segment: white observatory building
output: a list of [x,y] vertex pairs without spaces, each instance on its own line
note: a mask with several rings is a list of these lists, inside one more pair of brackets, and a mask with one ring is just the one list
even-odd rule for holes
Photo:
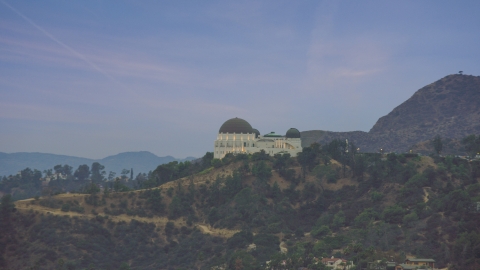
[[259,131],[255,129],[245,120],[238,118],[233,118],[226,121],[220,128],[216,139],[214,143],[214,158],[222,159],[227,153],[239,154],[237,153],[252,154],[263,150],[270,155],[288,153],[294,157],[300,152],[302,151],[300,132],[295,128],[290,128],[284,136],[273,132],[261,136]]

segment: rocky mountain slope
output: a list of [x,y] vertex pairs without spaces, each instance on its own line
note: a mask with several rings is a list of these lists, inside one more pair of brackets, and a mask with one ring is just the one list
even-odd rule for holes
[[337,139],[343,139],[347,138],[353,141],[360,147],[366,151],[378,151],[381,147],[387,151],[406,152],[414,145],[420,142],[429,140],[439,134],[442,138],[458,139],[468,135],[480,133],[480,76],[462,75],[449,75],[420,89],[410,98],[395,108],[388,114],[380,118],[368,133],[359,131],[349,132],[306,131],[301,134],[309,139],[304,143],[309,143],[313,140],[322,143]]

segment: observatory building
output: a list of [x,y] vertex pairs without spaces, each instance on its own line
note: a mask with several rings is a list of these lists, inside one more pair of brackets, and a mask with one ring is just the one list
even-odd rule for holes
[[214,158],[222,159],[227,153],[239,154],[237,153],[252,154],[263,150],[270,155],[288,153],[292,156],[295,156],[302,151],[301,142],[301,136],[299,131],[295,128],[290,128],[285,135],[281,135],[274,132],[269,133],[262,136],[258,130],[253,128],[247,121],[239,118],[233,118],[228,120],[220,127],[217,138],[214,143]]

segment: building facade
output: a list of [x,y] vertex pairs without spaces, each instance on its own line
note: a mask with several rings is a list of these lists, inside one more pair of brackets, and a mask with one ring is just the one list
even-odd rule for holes
[[281,135],[274,132],[269,133],[262,136],[258,130],[253,128],[247,121],[239,118],[233,118],[226,121],[220,128],[216,139],[214,143],[214,158],[222,159],[227,153],[240,154],[238,153],[251,154],[264,150],[266,154],[273,155],[277,154],[288,153],[292,156],[295,156],[302,151],[300,132],[295,128],[290,128],[285,135]]
[[410,259],[406,259],[404,264],[400,264],[395,267],[395,270],[404,270],[425,269],[435,269],[435,261],[434,259],[426,258],[408,258]]

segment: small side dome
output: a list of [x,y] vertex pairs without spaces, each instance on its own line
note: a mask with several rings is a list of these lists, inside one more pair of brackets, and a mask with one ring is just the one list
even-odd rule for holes
[[256,129],[254,128],[253,127],[252,132],[255,133],[255,138],[258,138],[260,136],[260,132]]
[[243,133],[253,133],[252,128],[252,126],[246,121],[242,119],[238,118],[234,118],[227,120],[221,127],[218,133],[238,133],[236,134]]
[[285,136],[287,138],[301,138],[301,135],[298,129],[294,128],[290,128],[287,132]]

